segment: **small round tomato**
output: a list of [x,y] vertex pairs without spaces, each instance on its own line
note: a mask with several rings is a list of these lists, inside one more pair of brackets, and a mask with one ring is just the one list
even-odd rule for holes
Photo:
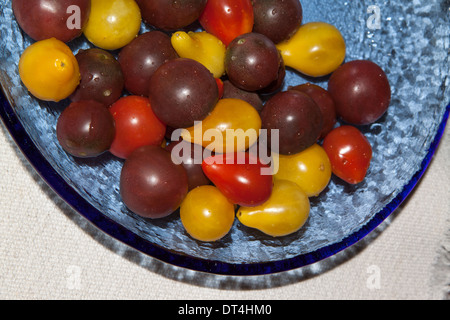
[[317,77],[325,76],[333,72],[343,63],[346,53],[346,43],[340,31],[334,26],[324,22],[311,22],[301,26],[291,38],[278,44],[277,47],[280,51],[286,66],[291,67],[308,76]]
[[132,41],[138,34],[140,30],[142,20],[140,10],[137,4],[134,0],[92,0],[91,5],[91,11],[88,22],[84,30],[84,34],[89,41],[98,47],[108,50],[115,50],[123,47]]
[[355,127],[347,125],[343,125],[333,130],[324,138],[323,147],[327,154],[330,160],[332,168],[332,172],[341,179],[351,184],[357,184],[363,181],[367,173],[372,157],[372,148],[366,137]]
[[279,155],[279,166],[278,171],[275,175],[275,179],[283,179],[293,181],[302,188],[309,197],[317,196],[326,188],[329,183],[332,174],[330,161],[327,154],[323,148],[317,144],[314,145],[299,153],[292,155]]
[[389,80],[381,67],[373,62],[368,60],[355,60],[346,63],[339,67],[331,76],[328,83],[328,90],[335,103],[337,115],[343,120],[349,124],[358,125],[368,125],[380,119],[385,113],[390,105],[391,97],[391,89]]
[[126,96],[121,98],[110,107],[110,111],[115,120],[116,128],[116,135],[110,149],[111,153],[120,158],[125,159],[136,149],[142,146],[150,145],[157,146],[161,145],[165,135],[166,127],[155,115],[153,112],[148,98],[139,96]]
[[240,153],[230,153],[223,155],[216,155],[205,159],[202,165],[203,170],[206,175],[227,198],[233,203],[242,206],[252,207],[260,205],[266,201],[271,195],[273,184],[273,179],[272,175],[264,174],[264,171],[270,171],[268,166],[261,163],[259,159],[255,156],[245,152]]
[[231,230],[235,217],[235,212],[234,205],[228,201],[226,197],[214,186],[200,186],[190,191],[180,206],[180,219],[186,231],[195,239],[202,241],[209,242],[218,240],[224,237]]
[[78,86],[81,77],[78,63],[70,48],[63,42],[55,38],[51,38],[36,42],[28,47],[23,53],[19,62],[19,73],[22,81],[32,95],[41,100],[58,102],[66,98],[72,94]]
[[251,0],[208,0],[205,8],[199,19],[199,22],[206,31],[214,35],[222,41],[226,46],[238,36],[252,31],[254,23],[254,14]]

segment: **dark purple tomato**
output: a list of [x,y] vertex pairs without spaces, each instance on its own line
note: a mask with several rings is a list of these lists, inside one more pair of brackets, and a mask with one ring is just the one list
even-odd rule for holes
[[12,7],[17,21],[24,32],[34,40],[38,41],[54,37],[64,42],[68,42],[80,36],[84,27],[88,20],[91,7],[91,0],[12,0]]
[[337,115],[343,120],[348,123],[356,125],[365,125],[373,123],[383,116],[389,106],[391,98],[391,90],[388,78],[380,66],[368,60],[357,60],[345,63],[341,66],[331,75],[328,85],[328,89],[335,102]]
[[303,13],[302,7],[299,0],[253,0],[254,22],[254,26],[253,31],[259,33],[264,34],[276,44],[288,39],[296,32],[302,23]]
[[56,132],[58,141],[64,150],[73,156],[83,158],[95,157],[109,150],[115,136],[115,125],[114,120],[107,107],[107,106],[96,101],[82,101],[71,103],[60,115],[57,122]]
[[317,85],[309,83],[304,84],[293,87],[289,89],[299,91],[305,93],[311,97],[316,103],[319,107],[322,113],[323,119],[323,126],[321,134],[319,139],[323,139],[334,127],[336,125],[337,119],[334,101],[329,92],[323,88]]
[[236,87],[248,91],[259,91],[271,85],[278,79],[280,68],[280,60],[279,53],[274,43],[264,35],[256,33],[247,33],[236,38],[231,42],[226,51],[225,60],[225,69],[229,79]]
[[277,79],[270,84],[265,88],[259,91],[260,94],[273,94],[278,91],[283,87],[285,78],[286,76],[286,70],[284,61],[280,53],[279,55],[280,62],[279,68],[278,75]]
[[161,65],[170,60],[178,57],[178,56],[171,43],[170,37],[166,34],[160,31],[150,31],[140,35],[120,51],[118,60],[121,66],[125,82],[125,88],[131,93],[135,95],[148,96],[148,84],[150,79],[153,74]]
[[122,169],[120,179],[120,194],[125,205],[133,212],[143,217],[147,218],[156,219],[166,217],[178,209],[188,192],[188,180],[186,172],[183,166],[174,164],[171,159],[171,154],[159,146],[144,146],[135,150],[128,158],[125,162]]
[[185,27],[195,22],[200,16],[206,6],[207,0],[136,0],[137,3],[141,10],[142,16],[146,23],[157,28],[169,31]]
[[263,107],[263,103],[260,97],[257,93],[253,92],[245,91],[233,85],[229,80],[225,80],[224,82],[223,80],[224,88],[223,98],[231,98],[244,100],[250,104],[259,112],[261,111]]
[[70,97],[71,101],[94,100],[109,106],[118,100],[122,95],[124,87],[124,77],[119,63],[113,55],[105,50],[97,48],[93,48],[85,50],[81,50],[75,55],[80,68],[81,80],[79,85],[75,91]]
[[153,75],[150,80],[149,87],[149,98],[154,112],[161,121],[171,127],[176,128],[185,128],[193,126],[195,121],[202,121],[214,107],[218,100],[219,90],[215,78],[208,69],[198,62],[190,59],[182,58],[177,58],[164,63]]
[[166,148],[166,150],[171,153],[171,157],[177,161],[181,162],[181,164],[185,169],[187,173],[188,179],[188,189],[191,190],[199,186],[212,184],[206,176],[203,171],[202,167],[203,157],[203,148],[201,145],[193,144],[184,140],[171,142]]
[[278,93],[268,100],[261,113],[262,128],[267,130],[268,141],[268,145],[272,145],[278,141],[273,141],[272,130],[278,130],[279,139],[278,144],[280,154],[288,155],[295,154],[304,150],[316,143],[320,135],[323,123],[322,115],[320,109],[311,97],[304,93],[292,90]]

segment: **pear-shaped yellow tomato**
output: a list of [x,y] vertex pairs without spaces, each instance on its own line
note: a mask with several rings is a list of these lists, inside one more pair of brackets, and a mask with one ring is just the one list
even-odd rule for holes
[[41,100],[57,102],[66,98],[74,92],[80,81],[80,73],[78,63],[70,48],[63,42],[55,38],[52,38],[36,42],[25,49],[19,61],[19,74],[23,83],[32,95]]
[[275,179],[280,179],[289,180],[296,183],[307,195],[309,197],[317,196],[326,188],[330,181],[332,174],[330,161],[326,152],[320,145],[314,143],[314,145],[299,153],[292,155],[278,155],[279,162],[278,171],[275,175]]
[[132,41],[138,34],[140,30],[142,19],[140,10],[135,0],[91,0],[91,11],[88,22],[84,30],[84,34],[89,41],[96,46],[108,50],[115,50],[123,47]]
[[311,22],[301,26],[295,34],[289,39],[276,45],[279,51],[280,51],[286,66],[293,68],[306,75],[314,77],[321,77],[332,73],[343,63],[346,53],[346,43],[340,31],[333,25],[323,22]]
[[225,71],[225,62],[224,64],[226,48],[224,44],[216,37],[204,31],[200,32],[187,32],[179,31],[172,34],[171,41],[172,45],[180,57],[192,59],[204,65],[213,74],[215,78],[219,78],[224,75]]
[[212,112],[202,121],[189,128],[182,130],[181,137],[185,140],[200,145],[209,150],[218,153],[225,153],[245,151],[257,141],[261,130],[261,119],[259,113],[246,101],[239,99],[228,98],[219,100]]
[[216,241],[227,235],[233,225],[235,217],[235,209],[233,204],[229,202],[225,196],[214,186],[208,185],[200,186],[190,191],[180,206],[180,219],[186,231],[196,240],[208,242]]
[[308,219],[310,210],[310,204],[309,199],[305,192],[295,183],[287,180],[275,180],[272,194],[268,200],[263,204],[257,207],[240,207],[237,213],[238,220],[245,226],[256,229],[264,233],[274,237],[279,237],[291,234],[301,229]]

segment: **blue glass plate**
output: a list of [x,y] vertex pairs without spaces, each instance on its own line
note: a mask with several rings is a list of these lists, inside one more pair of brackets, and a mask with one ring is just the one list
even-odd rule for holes
[[[11,135],[30,162],[48,184],[70,205],[102,231],[145,254],[172,265],[197,271],[226,275],[258,275],[276,273],[299,268],[320,261],[337,253],[361,240],[389,216],[410,193],[424,173],[438,145],[449,115],[449,61],[450,21],[449,2],[444,0],[358,1],[315,0],[303,1],[304,22],[323,21],[336,25],[344,35],[348,46],[347,60],[368,59],[377,63],[385,70],[392,86],[393,99],[389,111],[377,123],[359,128],[365,133],[373,147],[374,157],[365,181],[357,186],[350,186],[333,177],[328,188],[318,197],[311,200],[312,207],[309,220],[301,231],[286,237],[273,239],[255,230],[251,230],[236,222],[231,232],[221,241],[214,243],[202,243],[194,240],[186,234],[176,212],[167,219],[155,221],[146,220],[128,211],[121,201],[118,186],[122,161],[107,153],[97,159],[85,160],[75,159],[65,153],[58,144],[55,131],[56,121],[67,102],[56,104],[39,101],[29,95],[21,83],[18,73],[18,61],[23,50],[32,42],[18,27],[11,9],[11,1],[0,0],[1,35],[0,56],[0,80],[3,91],[0,97],[0,114]],[[326,88],[328,79],[307,79],[289,69],[284,88],[312,81]],[[81,36],[69,44],[75,53],[81,48],[92,46]]]

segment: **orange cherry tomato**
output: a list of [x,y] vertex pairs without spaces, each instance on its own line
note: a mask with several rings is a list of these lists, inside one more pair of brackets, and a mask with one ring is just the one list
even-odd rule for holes
[[28,47],[23,53],[19,62],[19,74],[22,81],[32,95],[41,100],[58,102],[70,96],[76,89],[80,81],[81,77],[78,63],[70,48],[63,42],[55,38],[51,38],[36,42]]

